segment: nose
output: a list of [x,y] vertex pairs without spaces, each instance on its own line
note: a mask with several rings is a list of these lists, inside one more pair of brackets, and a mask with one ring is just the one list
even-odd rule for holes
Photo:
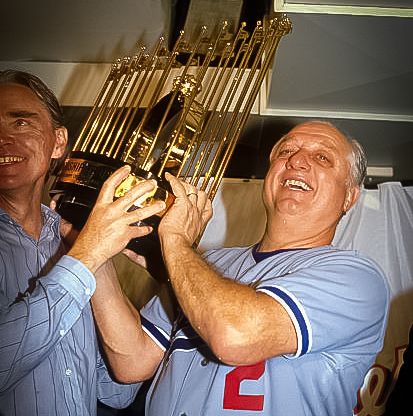
[[13,139],[5,127],[1,124],[0,125],[0,144],[2,145],[7,143],[11,143]]
[[310,169],[309,155],[303,150],[301,149],[296,152],[289,157],[286,163],[286,169],[306,170]]

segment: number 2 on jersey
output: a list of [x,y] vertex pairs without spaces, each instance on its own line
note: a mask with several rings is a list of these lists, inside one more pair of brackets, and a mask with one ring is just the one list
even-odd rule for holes
[[223,407],[225,409],[259,411],[263,410],[264,400],[264,395],[252,395],[240,394],[240,386],[242,381],[247,380],[258,380],[263,375],[265,368],[265,360],[254,365],[237,367],[226,375],[225,381]]

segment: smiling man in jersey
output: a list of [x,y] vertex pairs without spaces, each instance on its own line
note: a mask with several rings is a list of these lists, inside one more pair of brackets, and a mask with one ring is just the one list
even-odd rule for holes
[[331,245],[338,221],[357,201],[366,171],[366,158],[359,144],[346,138],[332,123],[311,121],[296,126],[274,146],[270,156],[270,166],[264,182],[263,196],[267,217],[267,225],[262,239],[254,246],[214,249],[202,255],[192,247],[211,215],[211,204],[205,194],[171,176],[167,176],[177,199],[159,224],[159,235],[169,278],[181,311],[174,321],[170,320],[159,298],[155,297],[137,314],[131,313],[121,296],[115,281],[100,281],[101,293],[111,299],[110,306],[96,298],[95,314],[110,361],[118,378],[126,382],[141,380],[156,375],[147,396],[146,411],[147,416],[185,415],[190,416],[276,415],[350,416],[357,399],[357,392],[367,371],[382,347],[388,313],[389,293],[385,276],[374,262],[355,251],[341,250]]

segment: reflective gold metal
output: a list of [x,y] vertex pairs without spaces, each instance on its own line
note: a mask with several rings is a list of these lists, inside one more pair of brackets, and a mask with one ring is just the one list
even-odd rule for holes
[[166,41],[162,36],[149,54],[145,48],[140,48],[136,55],[117,60],[112,66],[105,82],[61,172],[49,193],[57,196],[57,210],[70,221],[79,227],[83,225],[95,201],[100,188],[106,178],[121,165],[128,164],[132,167],[131,176],[118,188],[117,195],[121,195],[137,182],[147,178],[157,178],[158,190],[139,203],[148,204],[153,198],[166,200],[168,204],[173,200],[164,179],[164,173],[169,172],[207,192],[210,198],[214,198],[243,127],[251,111],[263,81],[274,59],[275,52],[281,38],[291,31],[291,22],[285,14],[278,14],[270,19],[258,22],[252,33],[248,33],[243,22],[232,41],[228,43],[228,22],[223,22],[215,39],[209,38],[207,27],[202,27],[197,40],[191,45],[185,38],[185,32],[181,32],[172,51],[168,51]]

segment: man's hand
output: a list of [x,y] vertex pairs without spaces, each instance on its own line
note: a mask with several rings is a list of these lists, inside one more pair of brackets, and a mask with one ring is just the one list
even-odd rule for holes
[[94,273],[104,262],[123,250],[131,239],[144,236],[152,231],[151,227],[143,224],[138,226],[133,224],[137,223],[163,210],[166,204],[162,201],[158,201],[149,206],[128,211],[134,202],[147,193],[153,190],[156,184],[153,180],[143,182],[129,190],[126,194],[114,201],[115,188],[126,178],[130,171],[130,167],[126,165],[113,173],[105,182],[102,187],[93,209],[86,223],[68,254],[80,260]]
[[158,233],[161,240],[177,238],[191,246],[204,229],[207,223],[212,216],[212,205],[205,192],[198,190],[193,186],[186,182],[180,180],[168,173],[165,176],[170,184],[175,197],[174,203],[169,209],[163,217],[159,225]]
[[123,256],[124,255],[131,261],[137,265],[138,265],[146,269],[147,267],[147,262],[145,257],[134,252],[134,251],[125,248],[122,252]]

